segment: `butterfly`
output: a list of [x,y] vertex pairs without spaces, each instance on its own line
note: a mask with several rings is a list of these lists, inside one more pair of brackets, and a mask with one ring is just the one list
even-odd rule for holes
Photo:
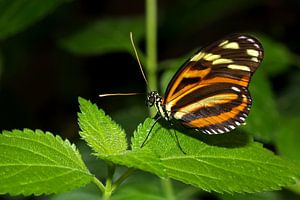
[[163,118],[168,121],[176,120],[185,126],[189,127],[207,134],[220,134],[228,132],[245,123],[245,121],[249,113],[252,101],[248,88],[252,76],[263,60],[263,48],[260,42],[255,38],[251,36],[239,34],[235,34],[223,38],[208,45],[200,50],[183,64],[175,74],[169,83],[163,97],[159,95],[157,91],[148,92],[146,101],[148,106],[155,106],[158,112],[160,118]]

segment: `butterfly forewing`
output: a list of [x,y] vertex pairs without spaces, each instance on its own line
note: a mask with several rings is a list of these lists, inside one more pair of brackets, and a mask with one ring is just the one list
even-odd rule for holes
[[242,35],[232,35],[215,42],[202,49],[191,58],[180,68],[171,81],[168,86],[162,104],[171,117],[180,120],[187,126],[198,129],[205,133],[211,134],[224,133],[229,131],[244,123],[250,109],[251,103],[251,98],[247,88],[252,75],[262,61],[263,57],[263,49],[259,41],[250,36]]

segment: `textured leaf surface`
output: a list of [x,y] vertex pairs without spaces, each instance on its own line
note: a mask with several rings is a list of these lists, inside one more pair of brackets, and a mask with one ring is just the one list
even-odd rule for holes
[[3,39],[24,29],[35,22],[39,20],[43,17],[48,14],[52,11],[57,7],[63,3],[70,1],[71,0],[42,0],[44,1],[36,0],[11,0],[7,1],[5,0],[1,0],[0,3],[0,39]]
[[228,194],[220,195],[219,199],[224,200],[285,200],[286,197],[284,197],[277,191],[275,192],[264,192],[252,194]]
[[0,136],[0,194],[9,193],[14,195],[21,194],[27,195],[32,194],[38,195],[43,194],[57,193],[66,191],[83,186],[91,181],[93,177],[89,172],[82,161],[79,153],[76,149],[75,146],[70,144],[68,140],[64,141],[58,136],[54,137],[50,132],[44,133],[39,130],[35,131],[24,129],[23,131],[15,130],[11,132],[5,130]]
[[105,115],[103,111],[98,109],[96,105],[82,98],[79,98],[80,108],[81,112],[77,114],[79,118],[79,123],[81,130],[80,135],[97,154],[104,156],[114,154],[118,154],[124,152],[127,148],[126,134],[121,128],[120,126],[113,122],[111,118]]
[[132,47],[130,42],[129,33],[133,32],[135,40],[138,41],[142,37],[144,33],[144,29],[143,20],[140,18],[125,18],[121,19],[110,19],[100,20],[93,23],[82,28],[77,32],[72,34],[61,41],[61,46],[73,53],[80,54],[97,54],[113,52],[118,51],[125,51],[132,52]]
[[[186,155],[181,152],[176,144],[176,138],[171,136],[174,132],[157,125],[154,129],[151,137],[144,148],[140,149],[139,147],[153,123],[153,120],[147,120],[143,126],[140,126],[133,141],[133,151],[127,153],[119,156],[112,157],[113,161],[118,163],[148,171],[164,177],[170,177],[201,188],[208,191],[225,192],[255,192],[280,189],[281,186],[292,184],[298,172],[295,166],[275,155],[271,152],[263,148],[261,144],[248,140],[244,135],[236,133],[221,135],[210,136],[202,135],[197,139],[177,132],[178,139],[182,148],[186,153]],[[147,157],[140,156],[146,153]],[[134,159],[137,162],[133,163]]]
[[[229,134],[209,136],[198,133],[190,132],[183,128],[185,135],[179,130],[176,132],[180,145],[186,154],[179,149],[174,136],[175,130],[165,128],[158,123],[152,131],[150,138],[142,148],[140,147],[154,122],[152,119],[147,119],[144,124],[139,126],[132,140],[132,150],[127,150],[123,149],[119,153],[109,154],[98,153],[95,147],[98,156],[114,163],[147,171],[162,177],[169,177],[200,188],[207,191],[226,192],[253,192],[273,190],[279,189],[283,186],[293,184],[299,172],[293,164],[276,156],[270,151],[263,148],[261,144],[251,141],[246,135],[235,132]],[[92,124],[96,123],[100,125],[99,121],[104,121],[105,116],[103,112],[98,112],[98,120],[89,121]],[[109,134],[110,137],[118,137],[118,131],[103,131],[103,134]],[[91,106],[91,102],[85,102]],[[102,126],[108,126],[106,122]]]

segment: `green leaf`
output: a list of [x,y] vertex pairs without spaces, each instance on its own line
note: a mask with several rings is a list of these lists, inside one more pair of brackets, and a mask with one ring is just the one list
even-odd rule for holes
[[176,143],[176,139],[174,135],[175,130],[163,128],[159,123],[153,129],[150,138],[142,149],[140,147],[154,122],[152,119],[147,119],[144,124],[139,126],[134,138],[132,138],[132,151],[128,151],[118,155],[111,155],[106,158],[117,164],[124,165],[150,172],[162,177],[169,177],[200,188],[207,191],[224,192],[255,192],[273,190],[277,190],[284,186],[295,183],[295,177],[299,174],[299,170],[291,163],[282,159],[266,149],[263,148],[261,144],[251,141],[245,135],[236,133],[210,136],[198,133],[190,133],[185,130],[185,134],[177,131],[176,132],[180,145],[186,154],[181,151]]
[[258,70],[253,76],[250,85],[249,89],[252,99],[252,105],[251,110],[248,117],[246,121],[246,126],[242,126],[243,129],[253,135],[257,138],[261,140],[267,141],[271,141],[274,139],[274,135],[277,128],[280,123],[279,119],[279,115],[275,100],[275,97],[271,88],[270,82],[265,75],[262,70]]
[[66,2],[68,2],[71,0],[42,0],[44,1],[36,0],[11,0],[7,1],[5,0],[1,0],[0,3],[0,39],[4,39],[8,37],[21,31],[42,18],[57,8],[57,7]]
[[[115,191],[111,197],[112,200],[164,200],[166,199],[164,191],[161,184],[161,179],[150,174],[138,171],[131,176]],[[94,184],[90,184],[85,187],[65,193],[54,195],[49,200],[84,200],[82,199],[91,200],[99,200],[102,198],[99,194],[99,189]],[[199,190],[193,187],[187,186],[183,184],[179,184],[176,182],[173,184],[174,188],[174,196],[178,199],[182,200],[187,199],[191,199],[191,197],[195,195]]]
[[99,200],[101,199],[101,195],[99,193],[99,188],[97,188],[95,184],[89,184],[85,187],[84,187],[64,193],[53,195],[48,199],[51,200]]
[[81,136],[95,152],[99,156],[103,158],[108,155],[118,154],[126,151],[127,147],[126,135],[124,131],[122,130],[120,126],[113,122],[111,118],[105,115],[104,111],[98,109],[96,105],[82,98],[79,98],[80,107],[81,113],[78,113],[79,123],[81,130],[80,134]]
[[265,71],[270,75],[277,75],[288,69],[294,61],[294,57],[292,52],[283,44],[272,39],[267,36],[260,35],[258,38],[261,42],[263,46],[264,50],[264,59],[261,66],[264,70]]
[[220,195],[220,199],[223,200],[283,200],[287,198],[285,196],[285,198],[281,196],[279,192],[259,192],[261,193],[249,194],[233,194],[235,195],[228,194]]
[[78,32],[72,34],[60,41],[61,46],[69,51],[73,53],[80,54],[100,54],[119,51],[123,51],[132,52],[132,48],[129,36],[129,33],[132,32],[134,36],[135,41],[138,42],[144,34],[144,26],[142,18],[121,18],[117,19],[108,19],[96,21],[91,24],[87,25],[86,27],[80,28]]
[[300,137],[299,133],[300,127],[300,117],[291,117],[286,119],[282,119],[281,125],[277,133],[276,141],[276,145],[278,149],[279,154],[296,162],[300,165],[300,156],[299,145]]
[[26,129],[22,131],[18,130],[13,130],[12,132],[4,131],[0,136],[0,194],[8,193],[12,195],[16,195],[20,194],[27,195],[33,194],[37,195],[63,192],[83,186],[91,181],[93,177],[89,172],[83,162],[79,153],[74,146],[67,140],[63,141],[59,136],[54,137],[51,133],[48,132],[44,133],[39,130],[34,131]]

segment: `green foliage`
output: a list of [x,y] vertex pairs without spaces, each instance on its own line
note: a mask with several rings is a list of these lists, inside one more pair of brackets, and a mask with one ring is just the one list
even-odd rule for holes
[[[164,194],[161,189],[162,185],[159,178],[142,172],[137,172],[127,179],[126,184],[122,185],[113,195],[110,199],[114,200],[164,200],[166,199]],[[84,199],[93,200],[100,200],[97,188],[92,185],[88,185],[87,187],[60,194],[54,196],[49,200],[80,200]],[[182,184],[176,183],[174,186],[176,196],[178,200],[187,199],[191,199],[194,194],[200,193],[198,189],[192,187],[188,187]]]
[[81,113],[78,114],[79,118],[79,124],[82,131],[80,133],[81,137],[88,142],[88,143],[96,153],[98,155],[102,157],[106,157],[108,155],[123,153],[127,148],[126,134],[121,128],[120,126],[112,122],[112,121],[109,117],[105,115],[103,111],[98,109],[96,105],[94,105],[87,101],[82,98],[79,98]]
[[93,177],[89,172],[83,162],[79,153],[74,146],[67,140],[63,141],[59,136],[54,136],[48,132],[44,133],[39,130],[34,131],[27,129],[22,130],[4,131],[0,136],[0,194],[9,193],[13,195],[21,194],[26,195],[34,194],[37,195],[63,192],[83,186],[91,181]]
[[285,123],[283,127],[282,125],[278,131],[276,139],[276,145],[278,149],[280,155],[281,155],[292,160],[300,165],[300,153],[298,144],[300,140],[300,136],[298,132],[299,131],[294,131],[300,129],[300,117],[291,117],[289,118],[281,120]]
[[[194,133],[185,133],[175,130],[165,128],[158,123],[152,131],[151,136],[142,149],[141,146],[150,129],[154,122],[152,119],[147,119],[144,124],[140,124],[132,139],[132,151],[126,151],[117,149],[114,151],[114,144],[108,143],[103,144],[113,151],[105,155],[97,152],[98,147],[93,141],[89,144],[95,151],[98,156],[114,163],[147,171],[162,177],[171,178],[193,185],[207,191],[226,192],[254,192],[278,189],[283,186],[294,183],[296,175],[298,174],[297,168],[288,162],[276,156],[271,152],[263,148],[261,144],[251,141],[242,134],[237,134],[214,136],[205,136],[199,134],[199,138],[194,138],[185,134],[196,134]],[[81,107],[85,115],[83,120],[79,114],[79,122],[88,121],[91,127],[95,127],[99,126],[98,121],[103,121],[103,125],[113,127],[118,126],[105,116],[104,111],[97,111],[96,106],[87,101],[80,99]],[[120,134],[118,130],[114,131],[109,131],[102,129],[99,134],[114,138],[118,138]],[[174,137],[175,131],[180,144],[186,155],[179,148]],[[87,113],[87,108],[94,108],[89,110],[92,114]],[[93,134],[93,132],[86,130],[87,134]],[[99,116],[97,121],[94,116]],[[110,126],[107,121],[110,121]],[[96,130],[94,128],[89,130]]]
[[[241,127],[250,134],[254,135],[257,138],[269,142],[274,140],[275,131],[278,127],[276,126],[280,124],[279,115],[274,96],[271,86],[270,82],[267,77],[263,70],[258,69],[258,71],[254,74],[251,82],[249,87],[249,91],[251,95],[253,100],[253,104],[249,115],[246,122],[246,126]],[[266,116],[267,113],[267,118]]]
[[143,20],[140,18],[124,18],[122,19],[103,19],[92,23],[82,28],[77,32],[72,34],[61,40],[60,45],[72,53],[81,54],[97,54],[113,52],[119,51],[123,51],[132,52],[132,47],[129,41],[129,33],[132,31],[137,42],[144,34]]
[[39,20],[51,12],[60,5],[66,2],[68,2],[71,0],[42,0],[44,1],[36,0],[1,0],[0,3],[0,39],[4,39],[9,36],[17,33],[21,31],[35,22]]
[[283,44],[279,42],[275,41],[270,38],[266,36],[260,35],[259,38],[263,45],[264,49],[264,59],[261,68],[263,68],[269,75],[274,76],[279,74],[283,72],[289,68],[294,62],[294,56],[292,52]]
[[[300,157],[298,145],[299,138],[298,134],[300,118],[299,90],[300,76],[296,68],[291,70],[292,65],[299,66],[299,56],[294,54],[285,44],[269,36],[256,33],[258,38],[264,46],[265,56],[263,63],[254,75],[249,89],[253,99],[253,105],[246,125],[229,134],[210,136],[162,123],[157,123],[145,145],[140,148],[154,122],[151,118],[139,125],[134,133],[126,135],[125,131],[100,109],[89,101],[79,97],[80,109],[78,116],[81,136],[92,150],[95,157],[90,156],[90,150],[86,145],[80,154],[72,143],[48,132],[34,131],[27,129],[22,130],[4,131],[0,136],[0,194],[27,195],[56,194],[49,199],[99,199],[99,189],[103,192],[113,192],[111,199],[120,200],[131,199],[154,199],[161,200],[173,195],[177,199],[190,199],[196,194],[205,193],[205,191],[223,193],[244,193],[242,194],[216,194],[221,199],[298,199],[300,194],[299,171]],[[126,17],[114,18],[106,17],[101,19],[93,19],[83,26],[75,22],[62,30],[58,27],[40,38],[56,33],[56,42],[64,51],[59,52],[60,59],[70,52],[77,56],[81,56],[119,52],[133,52],[128,33],[133,32],[137,47],[145,36],[143,17]],[[235,13],[244,13],[247,9],[254,10],[261,1],[233,1],[224,3],[220,0],[201,2],[192,0],[187,3],[183,1],[173,1],[171,7],[163,13],[160,30],[163,40],[159,45],[164,52],[164,45],[171,45],[175,42],[175,48],[187,45],[186,40],[177,42],[178,38],[187,38],[192,36],[196,46],[201,45],[203,30],[207,30],[208,24],[230,18]],[[5,80],[8,69],[18,72],[19,65],[23,67],[23,59],[31,49],[23,46],[23,37],[9,38],[28,28],[34,29],[34,24],[53,12],[56,8],[71,0],[0,0],[0,34],[1,44],[0,67],[0,80]],[[132,130],[144,117],[145,109],[141,109],[138,104],[131,107],[126,107],[113,118],[120,122],[126,130]],[[160,85],[163,92],[176,71],[194,51],[183,56],[160,63]],[[282,158],[265,149],[261,143],[255,142],[250,136],[271,145]],[[163,183],[170,179],[176,180],[174,185],[173,194],[169,194]],[[151,172],[147,174],[137,173],[128,178],[127,168]],[[285,186],[285,191],[267,192],[262,191],[277,190]],[[24,42],[38,46],[31,38]],[[15,54],[7,55],[11,51],[5,52],[8,45]],[[14,47],[10,46],[9,39],[17,41]],[[148,76],[148,80],[156,80],[154,73]],[[130,145],[125,137],[132,136]],[[91,182],[97,183],[77,189]],[[237,27],[234,22],[235,30],[247,30]],[[274,83],[281,86],[277,92]],[[1,94],[7,95],[7,91],[1,89]],[[14,65],[8,65],[12,57]],[[153,70],[152,66],[144,66]],[[281,38],[280,33],[274,34]],[[173,20],[178,18],[180,12],[180,20]],[[85,158],[83,163],[81,156]],[[126,178],[126,184],[122,184]],[[12,112],[13,116],[18,115]],[[153,40],[151,45],[155,45]]]

